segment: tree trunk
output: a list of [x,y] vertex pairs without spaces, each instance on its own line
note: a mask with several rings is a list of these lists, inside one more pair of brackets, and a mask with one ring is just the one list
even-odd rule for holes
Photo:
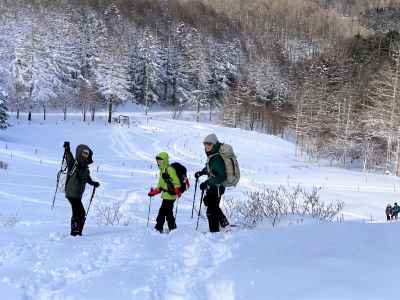
[[63,108],[64,117],[64,121],[66,121],[67,117],[67,106],[68,105],[64,104],[64,110]]
[[399,163],[400,157],[400,142],[399,135],[397,135],[397,139],[396,154],[396,176],[399,176],[400,174],[400,161]]
[[28,114],[28,121],[32,121],[32,109],[30,106]]
[[364,153],[363,168],[363,172],[366,172],[368,160],[368,150],[365,150]]
[[209,120],[211,123],[212,119],[212,102],[210,102],[210,104],[209,109],[210,107],[209,116]]
[[[108,116],[108,123],[111,123],[112,121],[112,109],[113,103],[111,99],[108,104],[108,111],[109,109]],[[147,115],[147,112],[146,113]]]
[[92,105],[91,118],[92,123],[95,119],[95,116],[96,108],[95,104]]
[[391,138],[390,135],[387,139],[387,143],[386,164],[385,171],[389,171],[390,169],[391,152],[392,142],[391,143]]
[[199,122],[200,122],[200,98],[197,102],[197,112],[196,121]]
[[146,62],[145,71],[146,76],[145,93],[145,114],[147,117],[149,109],[148,96],[149,84],[148,69],[147,64]]
[[351,111],[351,106],[352,100],[351,95],[349,101],[348,106],[347,117],[345,129],[345,134],[344,151],[344,166],[345,168],[348,160],[347,157],[348,151],[348,147],[347,142],[348,144],[349,130],[350,121]]
[[17,114],[16,117],[18,121],[20,117],[20,110],[18,106],[17,110]]
[[46,121],[46,107],[47,106],[43,105],[43,120]]
[[[400,51],[398,51],[397,54],[398,55],[396,59],[396,71],[394,83],[393,98],[397,100],[397,93],[399,77],[400,67]],[[399,168],[399,153],[400,149],[399,138],[397,138],[397,144],[396,163],[396,176],[399,176],[400,171]],[[399,136],[399,132],[398,131],[397,137]],[[394,129],[394,122],[392,128]]]
[[86,122],[86,111],[87,111],[86,107],[86,103],[84,103],[82,108],[83,110],[83,122]]

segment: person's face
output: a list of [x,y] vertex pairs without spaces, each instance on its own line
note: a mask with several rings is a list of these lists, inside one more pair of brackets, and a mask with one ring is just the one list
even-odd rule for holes
[[206,152],[211,152],[212,148],[213,148],[213,144],[211,143],[204,143],[205,151]]
[[86,163],[88,162],[90,153],[88,150],[83,150],[81,157],[82,157],[82,161]]
[[163,161],[162,159],[156,159],[157,163],[159,167],[162,165]]

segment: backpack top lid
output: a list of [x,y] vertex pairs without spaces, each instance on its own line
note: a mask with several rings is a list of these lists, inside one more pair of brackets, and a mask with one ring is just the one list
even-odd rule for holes
[[176,173],[177,173],[178,177],[183,176],[187,176],[187,171],[186,167],[181,164],[177,162],[175,162],[170,165],[170,166],[175,169]]
[[220,150],[219,152],[224,161],[226,169],[227,177],[227,178],[223,184],[226,187],[236,187],[240,180],[240,169],[239,164],[238,162],[232,146],[228,144],[221,144]]
[[221,143],[220,152],[221,156],[232,157],[236,157],[232,146],[228,144],[223,143],[222,145]]
[[[176,172],[176,173],[181,185],[180,190],[182,193],[186,191],[187,189],[187,179],[188,181],[187,172],[187,168],[181,164],[177,162],[173,162],[175,163],[170,164],[170,168],[171,166]],[[169,178],[167,178],[167,181],[171,179]],[[172,185],[172,182],[171,183]]]

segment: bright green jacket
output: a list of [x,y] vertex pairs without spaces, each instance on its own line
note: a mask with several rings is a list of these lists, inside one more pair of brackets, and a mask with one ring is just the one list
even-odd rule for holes
[[162,191],[161,198],[164,200],[172,200],[172,201],[177,199],[176,195],[172,194],[167,190],[169,190],[167,182],[164,178],[165,176],[169,177],[172,183],[174,188],[180,188],[181,184],[179,179],[174,168],[172,168],[169,164],[169,157],[168,153],[164,152],[161,153],[156,156],[160,157],[164,160],[161,166],[159,166],[160,172],[159,182],[158,183],[157,188],[161,190]]

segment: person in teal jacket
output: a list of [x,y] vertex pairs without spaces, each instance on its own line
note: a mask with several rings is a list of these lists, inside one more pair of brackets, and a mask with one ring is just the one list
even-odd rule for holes
[[195,173],[195,177],[198,179],[204,175],[209,176],[207,180],[200,184],[200,189],[205,192],[205,196],[203,200],[204,203],[207,208],[207,217],[208,219],[210,232],[219,232],[221,227],[225,228],[230,224],[220,207],[221,196],[225,193],[225,188],[223,184],[227,177],[226,169],[224,161],[220,153],[221,144],[215,134],[209,134],[204,140],[205,151],[208,158],[206,166],[204,169]]
[[169,163],[169,156],[167,152],[163,152],[157,155],[156,159],[160,172],[159,180],[158,184],[156,188],[151,188],[148,194],[149,197],[153,197],[161,193],[162,203],[156,220],[156,224],[155,229],[161,233],[163,232],[163,228],[166,220],[167,221],[169,230],[173,230],[177,228],[175,218],[173,214],[173,211],[175,200],[181,196],[180,188],[181,184],[179,179],[174,168],[171,167]]
[[400,207],[397,203],[397,201],[392,208],[393,212],[392,214],[392,218],[397,220],[398,219],[398,215],[400,212]]

